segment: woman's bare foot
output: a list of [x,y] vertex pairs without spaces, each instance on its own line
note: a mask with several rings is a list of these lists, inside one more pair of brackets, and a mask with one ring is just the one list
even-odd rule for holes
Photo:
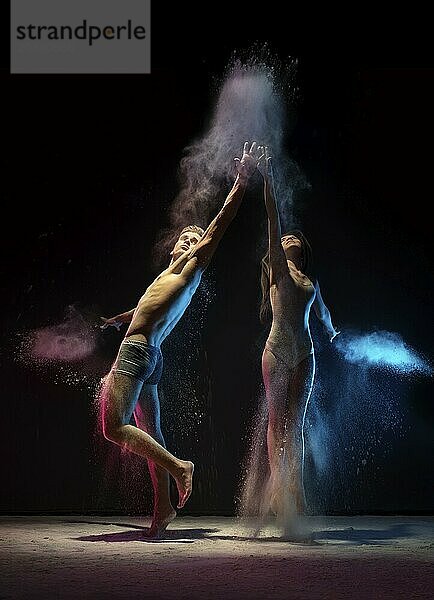
[[176,512],[171,506],[163,511],[161,510],[154,513],[150,528],[144,532],[144,537],[151,538],[160,538],[169,524],[176,516]]
[[272,479],[270,477],[269,488],[269,509],[274,516],[278,516],[282,514],[284,503],[284,491],[282,482],[276,477]]
[[270,502],[270,509],[273,515],[276,516],[281,515],[282,511],[283,503],[281,490],[276,490],[271,497]]
[[180,468],[179,475],[175,476],[175,479],[179,495],[179,500],[177,508],[182,508],[185,504],[191,494],[192,490],[192,481],[194,468],[194,464],[190,461],[180,461],[181,465]]

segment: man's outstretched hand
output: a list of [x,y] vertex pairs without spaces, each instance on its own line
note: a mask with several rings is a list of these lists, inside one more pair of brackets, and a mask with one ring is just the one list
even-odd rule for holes
[[258,156],[258,151],[256,142],[252,143],[249,150],[249,142],[246,141],[244,144],[243,153],[241,159],[237,157],[234,159],[239,177],[242,179],[246,180],[253,174],[263,156]]
[[119,321],[114,318],[108,318],[100,317],[104,324],[100,325],[100,329],[104,330],[111,326],[115,327],[119,331],[122,324],[123,323]]

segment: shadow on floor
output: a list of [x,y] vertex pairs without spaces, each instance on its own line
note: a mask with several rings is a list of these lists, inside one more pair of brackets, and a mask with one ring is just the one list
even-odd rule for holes
[[192,543],[197,540],[215,537],[208,534],[217,533],[219,529],[207,529],[203,528],[187,529],[172,529],[166,531],[163,539],[147,538],[146,534],[149,528],[147,527],[124,523],[119,523],[88,521],[70,521],[67,523],[82,523],[94,525],[108,525],[125,528],[130,530],[117,533],[111,533],[81,536],[73,539],[81,541],[98,542],[129,542],[136,541],[152,543],[171,543],[175,542],[180,543]]
[[244,535],[223,535],[221,529],[215,528],[168,529],[162,539],[146,538],[147,527],[129,523],[115,523],[104,521],[89,521],[67,520],[68,523],[112,526],[128,528],[128,531],[122,531],[118,533],[106,533],[81,536],[73,539],[82,541],[115,543],[136,541],[152,543],[191,543],[195,541],[204,539],[217,540],[247,541],[259,543],[272,542],[279,542],[296,543],[306,545],[333,544],[358,546],[365,545],[389,545],[400,539],[408,540],[425,538],[429,537],[427,524],[394,524],[383,529],[355,529],[351,527],[341,529],[313,531],[307,531],[303,539],[293,540],[278,536],[258,536],[253,533]]
[[428,525],[416,524],[406,524],[395,524],[383,529],[355,529],[351,527],[342,529],[318,531],[313,533],[313,538],[319,541],[323,541],[327,540],[327,545],[334,542],[341,543],[346,543],[349,545],[388,545],[399,539],[405,538],[406,540],[419,539],[427,536]]

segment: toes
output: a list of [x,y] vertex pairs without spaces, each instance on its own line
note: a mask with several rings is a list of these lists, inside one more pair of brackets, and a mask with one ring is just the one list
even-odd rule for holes
[[183,507],[190,496],[191,494],[191,489],[188,490],[183,493],[183,494],[179,496],[179,502],[177,506],[177,508],[183,508]]

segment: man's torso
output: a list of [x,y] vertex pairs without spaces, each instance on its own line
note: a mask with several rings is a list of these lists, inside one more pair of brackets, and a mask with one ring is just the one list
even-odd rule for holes
[[126,337],[134,336],[138,339],[144,339],[150,344],[159,346],[165,338],[173,329],[182,316],[199,284],[201,279],[202,271],[196,268],[196,259],[185,260],[184,264],[181,263],[177,269],[173,270],[170,266],[159,275],[147,289],[139,301],[131,323],[127,332]]

